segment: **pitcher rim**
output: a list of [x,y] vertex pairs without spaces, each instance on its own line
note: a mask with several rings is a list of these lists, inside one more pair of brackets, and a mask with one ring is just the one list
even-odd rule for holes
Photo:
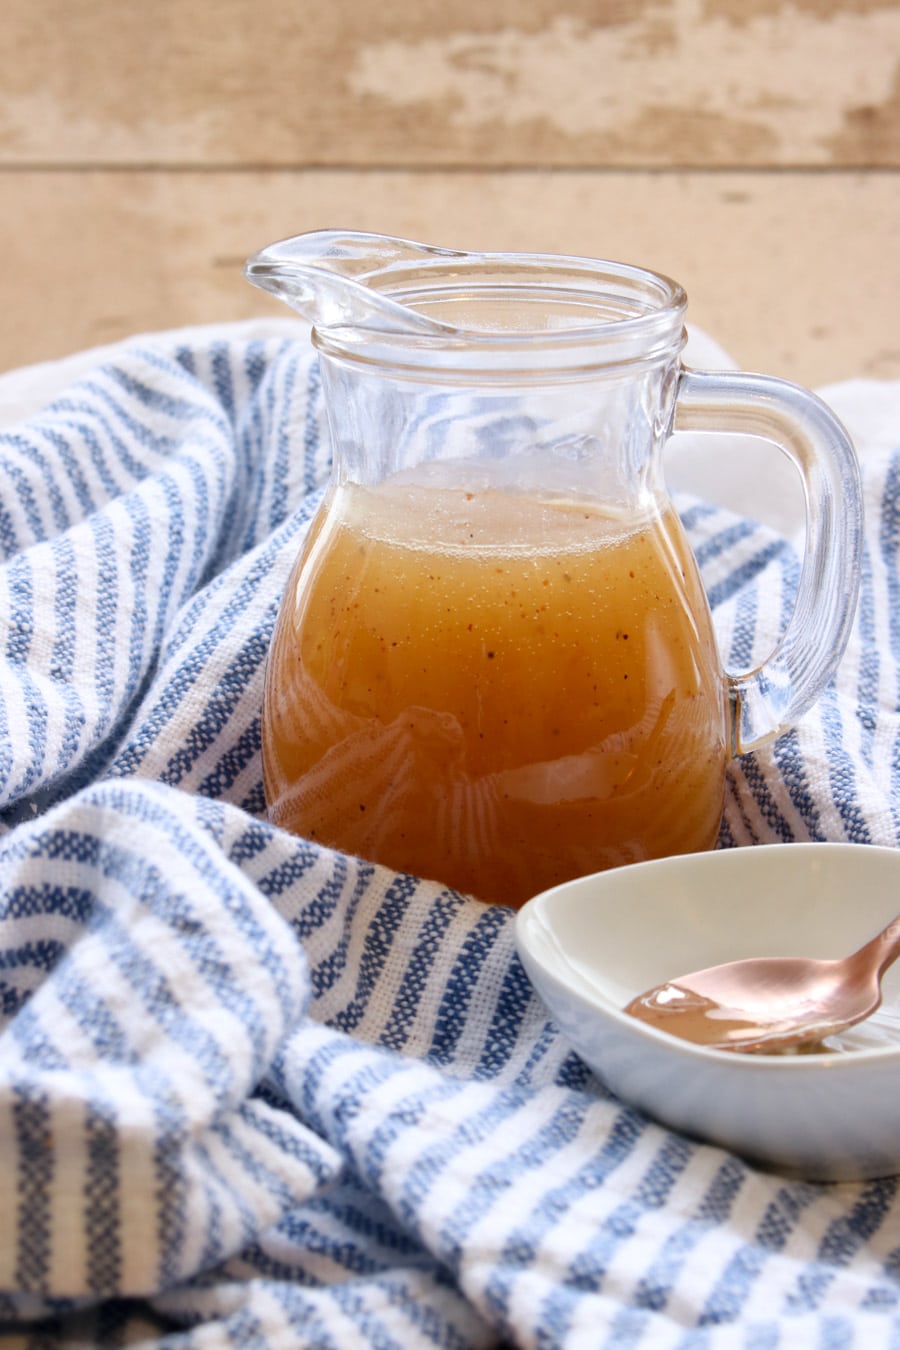
[[[377,324],[312,324],[317,347],[361,353],[353,333],[365,334],[362,344],[375,340],[389,350],[433,356],[439,351],[504,356],[521,355],[528,350],[585,353],[586,347],[595,349],[595,361],[605,349],[614,363],[613,350],[626,344],[629,362],[636,357],[647,359],[675,345],[682,334],[687,301],[685,289],[669,275],[638,265],[577,255],[516,252],[451,253],[437,250],[426,260],[398,263],[357,276],[356,280],[419,316],[425,311],[436,332],[391,330]],[[430,309],[452,301],[459,290],[476,302],[487,295],[510,303],[525,296],[548,304],[563,297],[595,309],[596,316],[555,328],[524,325],[513,329],[437,319]],[[615,305],[623,312],[609,315]]]
[[[685,341],[684,318],[688,300],[683,286],[664,273],[636,264],[575,254],[537,252],[463,251],[355,232],[316,231],[273,244],[250,259],[244,272],[253,283],[278,295],[310,322],[314,345],[327,357],[378,366],[455,371],[461,374],[532,372],[546,368],[570,372],[654,363],[680,351]],[[533,317],[543,303],[540,323]],[[482,321],[487,306],[492,322]],[[507,307],[500,319],[498,301]]]

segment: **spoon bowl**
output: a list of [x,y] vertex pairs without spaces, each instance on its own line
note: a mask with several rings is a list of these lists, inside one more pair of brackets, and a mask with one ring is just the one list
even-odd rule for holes
[[745,1053],[775,1053],[788,1049],[820,1048],[824,1041],[870,1017],[881,1005],[881,977],[900,955],[900,923],[896,918],[867,943],[844,959],[829,960],[795,957],[759,957],[729,962],[672,978],[631,1000],[624,1011],[667,1033],[700,1044]]
[[524,966],[556,1023],[574,1048],[614,1094],[672,1128],[730,1150],[788,1175],[839,1181],[900,1172],[900,962],[883,976],[881,1008],[849,1031],[826,1036],[817,1054],[742,1054],[677,1038],[625,1012],[632,999],[670,979],[674,971],[694,971],[759,956],[836,962],[893,922],[900,893],[900,850],[861,845],[805,843],[723,850],[632,865],[582,878],[534,897],[516,915],[516,941]]

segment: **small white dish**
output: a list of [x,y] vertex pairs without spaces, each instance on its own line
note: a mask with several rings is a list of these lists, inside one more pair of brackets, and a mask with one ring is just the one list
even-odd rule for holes
[[730,960],[758,956],[839,957],[850,953],[900,913],[900,850],[865,845],[802,843],[723,850],[632,865],[581,878],[535,896],[516,915],[516,941],[526,972],[562,1032],[585,1061],[616,1095],[671,1127],[789,1175],[815,1180],[858,1180],[900,1172],[900,963],[885,975],[882,1011],[840,1038],[835,1049],[812,1055],[747,1055],[692,1045],[630,1017],[622,1010],[634,996],[680,974]]

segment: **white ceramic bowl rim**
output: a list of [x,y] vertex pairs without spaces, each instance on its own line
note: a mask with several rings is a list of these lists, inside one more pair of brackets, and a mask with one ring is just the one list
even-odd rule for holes
[[[597,992],[570,967],[572,982],[580,997],[594,1006],[600,1014],[620,1024],[627,1032],[664,1047],[671,1053],[693,1059],[720,1061],[739,1068],[743,1074],[782,1073],[814,1075],[822,1072],[849,1074],[861,1071],[872,1062],[900,1058],[900,1041],[896,1044],[813,1054],[749,1054],[704,1046],[677,1038],[631,1016],[620,1007]],[[704,867],[717,867],[716,859],[729,858],[728,866],[752,852],[755,859],[776,854],[781,862],[786,848],[802,848],[810,858],[815,852],[835,863],[840,853],[844,861],[864,850],[869,860],[881,853],[900,868],[900,850],[880,846],[811,841],[792,844],[756,845],[749,849],[729,849],[644,862],[555,887],[535,897],[517,914],[517,925],[525,942],[529,942],[528,929],[541,924],[548,935],[553,930],[543,914],[560,896],[583,884],[615,885],[616,881],[639,870]],[[549,939],[567,965],[568,957],[556,939]],[[670,972],[669,979],[688,972]],[[635,988],[634,995],[645,991]]]

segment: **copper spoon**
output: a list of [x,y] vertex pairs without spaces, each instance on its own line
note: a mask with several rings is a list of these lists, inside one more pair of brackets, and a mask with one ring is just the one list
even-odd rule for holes
[[900,916],[852,955],[835,961],[785,957],[747,959],[718,965],[677,977],[634,998],[624,1011],[677,1037],[705,1046],[747,1053],[794,1051],[816,1048],[823,1039],[848,1028],[870,1016],[881,1005],[881,976],[900,956]]

